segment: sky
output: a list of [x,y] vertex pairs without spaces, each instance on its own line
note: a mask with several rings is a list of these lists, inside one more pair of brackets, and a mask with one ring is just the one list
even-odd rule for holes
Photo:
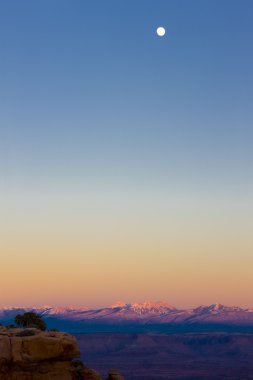
[[[119,300],[130,302],[148,300],[164,300],[179,308],[218,302],[229,305],[253,307],[252,292],[253,243],[252,230],[253,204],[253,4],[251,0],[117,0],[9,0],[0,2],[0,208],[1,294],[0,305],[70,305],[95,307],[109,305]],[[158,26],[166,27],[166,35],[158,38],[156,31]]]

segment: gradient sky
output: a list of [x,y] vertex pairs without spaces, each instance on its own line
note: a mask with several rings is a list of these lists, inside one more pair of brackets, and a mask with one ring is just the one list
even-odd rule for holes
[[[253,203],[253,4],[251,0],[20,0],[8,0],[0,2],[0,206],[1,294],[0,305],[72,305],[102,306],[118,301],[166,300],[175,306],[181,307],[218,302],[226,304],[253,307],[253,236],[252,231]],[[160,24],[167,29],[166,37],[160,39],[155,32]]]

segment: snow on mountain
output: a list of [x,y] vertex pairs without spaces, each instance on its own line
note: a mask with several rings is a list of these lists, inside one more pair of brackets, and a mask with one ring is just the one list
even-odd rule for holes
[[224,305],[218,304],[213,304],[208,306],[201,306],[197,308],[193,309],[194,316],[196,321],[200,322],[233,323],[239,323],[246,324],[249,322],[251,325],[253,322],[253,313],[251,310],[238,307],[229,307]]
[[34,307],[5,307],[0,310],[0,323],[12,323],[16,315],[29,311],[33,311],[40,314],[47,320],[53,319],[55,321],[66,321],[82,323],[103,323],[116,325],[124,323],[153,324],[196,324],[211,323],[247,325],[253,325],[253,310],[249,309],[245,309],[238,307],[231,307],[219,304],[214,304],[207,306],[203,305],[196,308],[188,309],[178,309],[165,302],[146,301],[141,303],[129,303],[119,302],[109,307],[95,309],[91,309],[84,307],[76,308],[72,306],[66,307],[52,307],[48,306]]
[[152,301],[145,301],[147,302],[137,303],[137,302],[130,304],[119,302],[112,306],[112,309],[114,309],[116,313],[115,314],[125,315],[124,316],[125,318],[134,317],[138,319],[151,317],[166,314],[176,309],[169,304],[165,302],[161,301],[156,302]]

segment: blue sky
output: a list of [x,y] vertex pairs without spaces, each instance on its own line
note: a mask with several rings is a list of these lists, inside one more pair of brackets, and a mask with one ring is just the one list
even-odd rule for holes
[[[191,173],[195,182],[207,176],[219,182],[249,181],[252,158],[251,148],[252,102],[252,3],[248,1],[140,1],[40,1],[9,1],[1,4],[1,93],[2,157],[11,171],[19,171],[28,181],[31,173],[34,179],[46,181],[46,175],[59,175],[59,180],[64,181],[63,165],[66,171],[74,170],[79,178],[84,174],[91,175],[102,170],[102,176],[108,173],[108,181],[116,172],[124,182],[140,175],[162,177],[169,180],[170,175],[185,178]],[[158,24],[167,27],[166,38],[158,38],[154,32]]]
[[[116,0],[69,1],[63,0],[10,1],[1,1],[0,9],[0,191],[3,204],[4,225],[7,217],[15,221],[18,230],[23,229],[15,210],[22,209],[24,221],[27,216],[24,210],[32,211],[35,202],[38,215],[48,209],[47,222],[50,226],[50,210],[55,207],[55,214],[66,205],[66,199],[78,198],[73,208],[73,219],[80,222],[79,205],[87,202],[95,205],[87,211],[87,220],[95,214],[102,221],[96,231],[98,235],[103,233],[111,209],[112,215],[129,203],[140,204],[138,199],[143,199],[143,210],[152,204],[159,224],[165,223],[162,209],[169,203],[173,205],[173,212],[194,223],[201,234],[200,221],[209,219],[215,206],[218,212],[210,218],[215,226],[221,209],[221,220],[228,218],[226,202],[233,205],[238,228],[246,233],[249,226],[249,214],[245,215],[245,204],[252,211],[252,180],[253,152],[252,148],[253,96],[253,1],[215,0]],[[165,26],[167,32],[165,38],[159,38],[155,32],[159,25]],[[129,230],[135,217],[134,209],[124,225],[124,231]],[[179,222],[177,233],[187,233],[187,227]],[[27,211],[34,226],[40,222]],[[205,210],[196,220],[196,210]],[[54,220],[54,224],[61,223],[62,215]],[[65,226],[59,233],[65,234],[69,226]],[[65,199],[59,200],[59,194],[64,194]],[[226,237],[231,226],[227,223]],[[141,211],[136,209],[141,221]],[[15,247],[15,256],[20,253]],[[182,200],[187,198],[188,206]],[[246,244],[251,244],[249,236]]]

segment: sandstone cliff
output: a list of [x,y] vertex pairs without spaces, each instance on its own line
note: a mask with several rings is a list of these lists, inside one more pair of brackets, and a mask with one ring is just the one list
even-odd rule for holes
[[[4,327],[0,327],[0,380],[102,380],[101,376],[96,373],[92,370],[85,367],[79,359],[80,353],[76,340],[73,336],[60,332],[45,332],[35,329],[8,329]],[[119,377],[109,377],[109,379],[121,380],[120,374]]]

